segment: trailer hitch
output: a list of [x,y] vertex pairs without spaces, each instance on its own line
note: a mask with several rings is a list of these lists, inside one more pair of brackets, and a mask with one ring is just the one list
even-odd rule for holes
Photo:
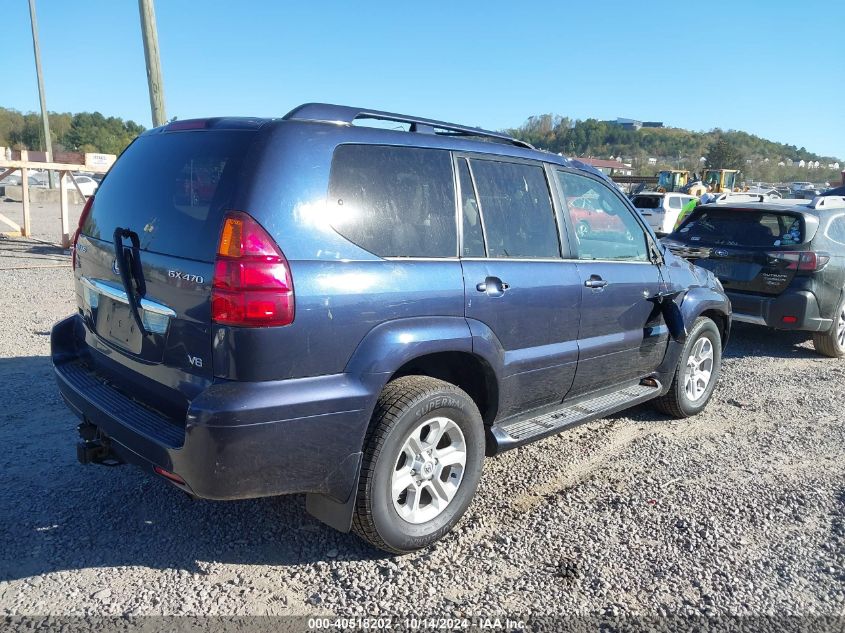
[[84,465],[91,464],[99,464],[109,466],[118,466],[125,462],[111,450],[111,443],[109,438],[101,433],[97,427],[89,422],[85,421],[80,424],[77,428],[81,440],[77,443],[77,458],[80,463]]

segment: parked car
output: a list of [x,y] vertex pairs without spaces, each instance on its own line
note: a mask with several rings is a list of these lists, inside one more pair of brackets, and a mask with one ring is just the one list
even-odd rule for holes
[[[99,185],[92,177],[85,175],[74,175],[74,179],[79,189],[83,195],[88,196],[94,195]],[[73,186],[71,183],[69,186]]]
[[793,194],[795,198],[802,199],[811,200],[816,197],[822,194],[823,190],[821,187],[814,185],[810,185],[794,191]]
[[[12,174],[0,180],[0,186],[21,186],[22,178],[19,171],[17,174]],[[28,176],[28,182],[31,188],[32,186],[39,187],[43,186],[41,182],[32,176]]]
[[812,331],[814,346],[821,354],[841,358],[845,353],[845,197],[824,197],[809,203],[741,203],[701,206],[673,233],[662,240],[672,251],[711,271],[719,278],[731,300],[736,321],[762,325],[781,330]]
[[606,213],[601,207],[597,208],[589,197],[581,197],[567,201],[570,214],[578,238],[584,238],[591,233],[604,231],[619,232],[628,236],[632,236],[618,216],[613,214]]
[[[730,304],[713,274],[665,251],[628,201],[601,172],[498,133],[403,115],[310,103],[279,119],[231,118],[179,121],[145,132],[122,154],[82,214],[71,257],[79,311],[52,328],[52,357],[60,392],[80,419],[78,457],[82,463],[134,463],[193,496],[222,500],[306,492],[306,510],[338,530],[353,531],[375,546],[397,554],[425,547],[450,531],[469,505],[478,483],[484,456],[497,454],[648,400],[675,418],[693,415],[704,409],[717,382],[731,323]],[[594,200],[595,209],[617,219],[605,230],[578,235],[568,199]],[[366,118],[409,123],[410,131],[366,127]],[[196,178],[214,190],[186,196]]]
[[747,193],[756,194],[761,194],[767,198],[774,199],[782,199],[782,194],[774,187],[753,186],[747,189]]
[[793,195],[802,190],[808,187],[812,187],[812,183],[807,181],[797,181],[789,184],[789,188]]
[[664,235],[672,232],[684,207],[697,199],[693,196],[679,193],[643,192],[633,197],[632,202],[637,209],[654,231],[659,235]]

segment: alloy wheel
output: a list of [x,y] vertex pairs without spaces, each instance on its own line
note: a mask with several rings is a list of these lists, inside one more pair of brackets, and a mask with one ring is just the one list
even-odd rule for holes
[[714,352],[713,345],[709,338],[702,336],[695,343],[688,357],[684,380],[684,388],[687,398],[692,402],[698,401],[705,393],[712,377],[714,362]]
[[841,348],[845,348],[845,305],[843,308],[838,318],[836,336],[838,344]]
[[407,437],[397,458],[391,481],[391,496],[394,508],[401,518],[412,524],[426,523],[440,515],[454,498],[462,482],[467,455],[467,449],[463,433],[454,421],[446,417],[434,417],[416,426]]

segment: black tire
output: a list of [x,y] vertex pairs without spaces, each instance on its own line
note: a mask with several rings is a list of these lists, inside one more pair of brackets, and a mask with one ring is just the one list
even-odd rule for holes
[[[396,554],[403,554],[427,547],[447,534],[461,518],[472,500],[481,475],[485,448],[485,436],[482,418],[475,403],[463,390],[447,382],[424,376],[406,376],[396,379],[385,386],[378,400],[365,440],[363,460],[356,501],[352,528],[355,533],[375,547]],[[424,421],[442,416],[454,422],[463,434],[466,456],[462,477],[453,498],[437,516],[423,523],[409,523],[396,510],[391,492],[392,476],[408,436]]]
[[[664,395],[654,400],[653,404],[656,409],[675,418],[686,418],[697,414],[705,408],[718,381],[720,371],[722,354],[721,337],[718,327],[712,320],[706,317],[699,317],[694,323],[680,356],[669,391]],[[712,345],[713,355],[712,369],[710,379],[702,395],[697,400],[692,400],[687,394],[685,388],[685,379],[688,360],[696,344],[702,337],[706,337]]]
[[815,350],[823,355],[834,358],[841,358],[845,356],[845,297],[836,310],[831,328],[827,332],[819,333],[813,333],[812,337]]

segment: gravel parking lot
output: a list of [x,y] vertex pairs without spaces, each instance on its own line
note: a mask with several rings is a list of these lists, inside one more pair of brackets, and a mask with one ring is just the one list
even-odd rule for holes
[[[198,502],[134,468],[82,467],[75,460],[75,419],[60,401],[48,359],[50,325],[75,310],[68,256],[63,251],[34,241],[0,238],[0,382],[4,396],[0,420],[0,517],[0,614],[116,614],[290,614],[474,616],[559,614],[684,615],[845,615],[845,363],[817,356],[806,338],[738,325],[725,358],[721,381],[707,411],[696,418],[675,422],[643,406],[487,461],[477,498],[456,531],[430,550],[397,559],[368,548],[354,536],[337,533],[305,514],[303,497],[234,502]],[[53,209],[35,210],[36,236],[56,240]]]

